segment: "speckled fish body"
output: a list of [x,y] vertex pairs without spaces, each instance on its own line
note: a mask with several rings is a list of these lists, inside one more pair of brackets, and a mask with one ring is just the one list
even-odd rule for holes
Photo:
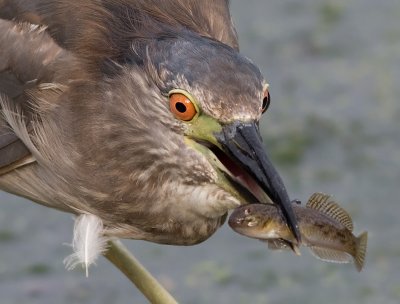
[[301,244],[297,244],[295,239],[291,233],[279,209],[275,205],[259,204],[252,204],[240,207],[235,210],[230,217],[229,224],[235,231],[246,236],[266,241],[270,249],[291,249],[299,255],[298,245],[304,245],[310,248],[313,254],[321,260],[340,263],[348,263],[353,259],[357,269],[360,271],[363,267],[367,243],[367,233],[365,232],[358,237],[353,234],[353,224],[351,219],[347,212],[343,209],[327,195],[320,193],[315,193],[310,198],[306,206],[301,206],[297,204],[293,204],[293,209],[297,219],[301,235],[302,240]]

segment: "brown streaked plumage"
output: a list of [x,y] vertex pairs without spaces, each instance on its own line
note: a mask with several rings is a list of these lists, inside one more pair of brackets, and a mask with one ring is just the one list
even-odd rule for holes
[[[92,213],[102,218],[108,234],[125,238],[142,239],[160,243],[189,245],[205,240],[223,223],[227,211],[247,202],[272,201],[280,206],[293,232],[299,236],[288,196],[281,180],[263,150],[257,126],[267,85],[256,66],[238,52],[238,42],[228,9],[228,1],[208,1],[182,0],[168,1],[128,0],[88,1],[44,0],[26,1],[2,0],[0,4],[0,86],[1,93],[0,145],[0,188],[47,206],[72,213]],[[173,89],[181,89],[191,95],[199,111],[199,116],[189,122],[179,120],[169,111],[168,94]],[[11,145],[17,153],[9,153]]]

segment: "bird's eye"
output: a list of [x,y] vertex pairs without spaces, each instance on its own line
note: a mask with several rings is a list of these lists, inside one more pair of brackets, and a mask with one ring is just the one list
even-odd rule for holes
[[265,113],[268,108],[270,104],[270,99],[271,101],[269,90],[267,89],[265,89],[263,98],[262,107],[262,113]]
[[184,121],[189,121],[193,119],[197,113],[196,107],[195,106],[191,99],[186,95],[180,92],[177,92],[171,91],[169,95],[170,110],[174,115],[177,118]]

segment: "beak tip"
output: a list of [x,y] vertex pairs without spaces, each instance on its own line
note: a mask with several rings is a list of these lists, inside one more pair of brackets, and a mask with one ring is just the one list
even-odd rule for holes
[[294,235],[296,239],[297,242],[300,243],[301,243],[301,236],[298,225],[295,225],[294,230],[293,228]]
[[298,243],[301,243],[301,235],[299,227],[297,221],[293,221],[289,219],[287,220],[289,228],[291,231],[293,235]]
[[[289,203],[285,203],[281,202],[279,205],[282,211],[283,215],[290,230],[298,243],[302,242],[301,241],[301,235],[297,219],[294,212],[292,206],[292,204],[289,200]],[[286,199],[285,202],[287,201]]]
[[237,122],[223,126],[222,131],[217,138],[225,152],[254,178],[255,180],[272,201],[277,203],[282,211],[287,224],[296,240],[300,243],[301,237],[296,218],[289,198],[283,182],[267,156],[263,146],[257,125],[253,122],[249,123]]

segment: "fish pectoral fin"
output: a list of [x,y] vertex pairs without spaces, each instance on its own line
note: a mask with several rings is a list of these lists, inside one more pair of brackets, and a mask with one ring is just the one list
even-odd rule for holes
[[278,239],[270,239],[265,241],[267,244],[269,249],[274,250],[291,250],[291,247],[288,241],[285,240],[280,238],[276,238]]
[[342,208],[335,200],[333,200],[331,196],[323,193],[314,193],[309,199],[306,205],[307,208],[311,208],[319,211],[332,218],[336,220],[346,227],[348,230],[353,231],[353,223],[351,218],[347,211]]
[[299,248],[297,245],[290,242],[281,238],[276,238],[278,239],[261,240],[267,243],[269,249],[274,250],[292,250],[297,255],[301,255]]
[[314,246],[310,247],[309,247],[312,253],[315,257],[319,259],[327,262],[340,263],[347,263],[351,262],[352,258],[353,257],[349,254],[345,252],[337,250],[320,247]]

